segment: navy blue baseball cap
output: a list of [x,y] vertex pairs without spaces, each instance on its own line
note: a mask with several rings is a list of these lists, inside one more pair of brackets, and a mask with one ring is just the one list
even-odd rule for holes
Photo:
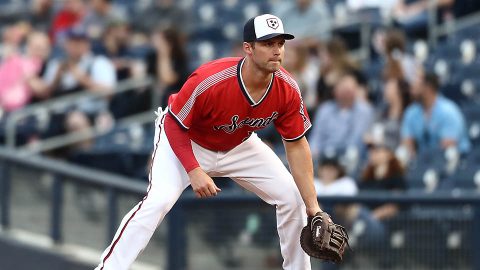
[[66,38],[76,40],[88,40],[89,38],[86,31],[83,28],[79,27],[72,27],[66,31]]
[[285,32],[281,19],[276,16],[269,14],[264,14],[252,18],[248,20],[244,26],[244,32],[243,36],[244,42],[248,42],[259,41],[267,40],[279,36],[283,36],[287,40],[295,39],[293,35]]

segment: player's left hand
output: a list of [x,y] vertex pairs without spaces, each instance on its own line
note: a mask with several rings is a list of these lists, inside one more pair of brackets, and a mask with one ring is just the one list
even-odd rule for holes
[[194,169],[188,173],[190,180],[192,188],[198,198],[206,198],[210,197],[215,196],[222,190],[216,186],[212,178],[205,173],[199,166],[198,168]]
[[307,217],[308,216],[315,216],[318,212],[322,212],[322,211],[319,206],[318,204],[316,205],[311,207],[307,207],[306,210]]

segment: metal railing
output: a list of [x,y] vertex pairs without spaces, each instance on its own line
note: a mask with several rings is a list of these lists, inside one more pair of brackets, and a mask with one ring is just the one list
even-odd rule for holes
[[[85,184],[105,190],[108,198],[108,215],[106,241],[109,242],[113,237],[118,224],[118,193],[141,195],[145,194],[146,184],[135,180],[96,170],[87,169],[82,167],[43,157],[33,156],[26,152],[22,152],[0,147],[0,162],[1,166],[0,183],[0,225],[4,228],[10,228],[10,206],[11,183],[10,170],[12,165],[18,165],[39,170],[47,171],[55,176],[51,186],[50,219],[50,236],[54,243],[62,243],[63,236],[62,223],[64,223],[62,212],[64,196],[64,181],[70,181],[81,184]],[[187,253],[188,241],[186,228],[189,223],[186,214],[193,209],[197,211],[204,208],[216,209],[220,206],[235,208],[253,207],[256,209],[263,204],[260,199],[255,196],[236,192],[222,192],[220,196],[205,200],[199,200],[194,198],[191,193],[186,192],[180,199],[168,215],[167,270],[178,270],[187,269],[188,259]],[[476,244],[480,242],[480,193],[471,192],[421,193],[385,193],[363,194],[353,197],[324,197],[318,198],[323,205],[339,203],[380,203],[387,202],[405,205],[419,204],[424,205],[450,206],[470,204],[474,212],[470,234],[471,242],[471,269],[480,270],[480,250]]]
[[[102,98],[112,95],[112,93],[85,91],[68,95],[61,97],[48,100],[27,106],[10,114],[6,120],[6,146],[10,148],[15,148],[16,146],[17,125],[19,121],[28,117],[47,111],[55,111],[55,110],[77,102],[82,99],[87,98]],[[48,150],[93,137],[98,136],[101,132],[93,128],[88,130],[83,134],[69,134],[56,139],[54,138],[49,139],[44,147],[42,147],[42,141],[34,148],[28,150]],[[113,94],[114,95],[120,94],[129,91],[134,91],[135,89],[152,86],[155,81],[151,78],[148,77],[142,80],[134,79],[124,80],[118,84]],[[135,119],[135,121],[148,121],[150,118],[142,117],[139,119]],[[159,99],[152,98],[152,102]],[[124,122],[130,122],[126,118]],[[150,91],[156,92],[152,88]]]

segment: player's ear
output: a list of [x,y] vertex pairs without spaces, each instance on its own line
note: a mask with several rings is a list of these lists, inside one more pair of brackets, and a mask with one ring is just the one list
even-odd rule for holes
[[246,55],[251,55],[253,52],[254,47],[254,43],[252,42],[243,42],[243,49]]

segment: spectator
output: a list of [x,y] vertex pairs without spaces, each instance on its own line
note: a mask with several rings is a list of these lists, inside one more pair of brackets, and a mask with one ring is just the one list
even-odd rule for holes
[[346,149],[350,147],[361,148],[363,137],[373,121],[374,113],[373,109],[370,104],[360,98],[360,87],[357,77],[351,73],[347,73],[339,78],[334,90],[335,99],[331,101],[326,102],[319,107],[315,115],[313,128],[310,135],[309,141],[313,156],[318,157],[329,149],[338,150]]
[[[46,90],[50,96],[60,96],[85,90],[95,92],[102,92],[106,94],[112,94],[116,84],[115,68],[111,61],[102,56],[94,56],[91,51],[90,47],[90,43],[85,32],[79,28],[72,28],[67,33],[67,39],[65,45],[66,58],[61,61],[52,61],[47,65],[45,77],[48,86]],[[72,132],[86,129],[91,126],[90,119],[95,118],[96,120],[105,119],[107,115],[107,100],[89,100],[79,100],[75,107],[69,109],[65,117],[61,116],[57,121],[58,126],[52,128],[49,135],[55,135],[62,133],[66,130]],[[88,142],[83,145],[87,147],[90,143]]]
[[358,191],[357,186],[355,182],[351,177],[347,176],[345,170],[338,161],[337,159],[333,158],[325,158],[320,162],[317,173],[319,178],[314,179],[314,182],[317,194],[320,196],[343,195],[347,196],[351,196],[356,195]]
[[365,142],[368,144],[382,141],[387,146],[392,149],[396,149],[400,144],[400,135],[401,123],[404,112],[407,107],[411,102],[410,87],[406,81],[397,79],[391,79],[385,83],[383,96],[384,100],[384,104],[377,114],[375,122],[372,127],[372,128],[365,138]]
[[30,23],[36,30],[44,32],[48,31],[51,24],[54,16],[53,7],[53,0],[32,0],[30,5],[30,11],[27,19],[28,19]]
[[100,45],[95,51],[97,54],[102,55],[110,59],[113,63],[115,67],[117,79],[120,81],[126,79],[130,77],[131,58],[130,51],[130,47],[129,40],[131,32],[128,23],[122,20],[117,20],[115,21],[110,21],[106,27],[102,37],[102,41]]
[[[406,188],[406,183],[404,177],[404,170],[400,162],[395,156],[392,150],[383,144],[373,144],[369,146],[369,158],[361,179],[358,185],[360,192],[397,191],[404,191]],[[359,243],[367,246],[376,245],[385,241],[387,232],[384,222],[396,216],[400,210],[398,205],[391,203],[376,203],[358,207],[356,211],[352,211],[352,218],[353,222],[351,232],[351,236],[354,238],[360,237]],[[369,228],[365,230],[361,230],[361,228]]]
[[319,68],[316,62],[311,59],[308,48],[302,44],[298,43],[291,44],[289,53],[285,55],[284,66],[287,71],[294,77],[299,85],[299,87],[302,92],[302,97],[307,108],[312,109],[316,107],[316,93],[316,83],[318,79]]
[[[124,21],[121,20],[117,21],[110,21],[103,34],[102,43],[96,50],[97,53],[106,57],[112,62],[115,68],[117,80],[120,81],[128,79],[144,79],[146,76],[145,65],[142,61],[135,58],[130,44],[131,30],[129,25]],[[109,103],[109,110],[115,119],[118,119],[138,112],[142,112],[151,107],[151,96],[149,91],[145,91],[144,87],[133,90],[120,93],[112,97]]]
[[83,0],[64,0],[62,7],[54,17],[51,28],[50,33],[52,39],[55,44],[59,45],[63,45],[65,37],[66,31],[71,28],[78,25],[81,21],[86,12],[86,8]]
[[178,31],[173,28],[163,30],[158,30],[153,33],[151,38],[154,50],[146,59],[147,65],[147,70],[148,74],[156,78],[162,93],[162,98],[161,105],[166,106],[168,98],[170,95],[179,91],[188,76],[188,65],[187,56],[185,50],[185,46]]
[[286,1],[282,1],[273,6],[273,14],[282,18],[284,23],[285,28],[292,32],[297,38],[306,40],[305,41],[318,39],[323,40],[330,38],[331,24],[331,16],[327,7],[324,1],[304,0],[290,0]]
[[384,41],[381,50],[385,59],[386,64],[385,66],[383,75],[385,80],[393,79],[400,80],[405,80],[411,84],[414,80],[420,66],[418,64],[413,56],[406,53],[406,38],[403,31],[395,29],[391,29],[380,35],[384,35]]
[[450,147],[456,147],[460,153],[467,153],[470,149],[470,144],[467,132],[465,120],[458,106],[452,101],[446,98],[438,93],[439,85],[438,77],[434,74],[425,72],[422,69],[418,74],[415,82],[412,86],[412,95],[415,102],[407,108],[402,124],[401,132],[403,143],[413,156],[417,152],[429,151],[436,149],[446,149]]
[[4,59],[9,56],[18,54],[21,46],[27,36],[31,30],[31,25],[24,21],[20,21],[13,24],[5,26],[5,27],[2,33],[2,39],[0,43],[0,61]]
[[[170,28],[177,27],[179,31],[181,31],[182,35],[187,35],[191,32],[192,28],[190,17],[185,11],[178,6],[174,0],[155,0],[153,5],[142,12],[133,20],[135,29],[148,33],[152,32],[160,26],[166,28]],[[181,20],[181,23],[178,21]]]
[[[419,0],[415,1],[399,0],[392,10],[392,15],[395,21],[410,35],[424,35],[427,29],[428,24],[429,20],[429,6],[430,0]],[[437,8],[440,13],[440,18],[442,19],[445,13],[444,11],[452,7],[455,0],[439,0],[434,2]]]
[[123,20],[127,17],[124,11],[117,7],[112,4],[112,0],[89,0],[89,6],[90,8],[86,14],[83,18],[81,23],[81,27],[86,30],[90,39],[95,40],[99,40],[103,34],[109,23]]
[[317,84],[317,103],[321,103],[333,99],[333,89],[339,79],[345,72],[359,69],[355,62],[349,57],[347,48],[343,40],[339,38],[334,38],[322,45],[321,45],[319,50],[320,62],[320,75]]
[[38,78],[37,77],[50,52],[50,45],[48,37],[44,34],[40,32],[33,32],[27,37],[26,51],[24,55],[16,53],[6,58],[0,65],[0,107],[5,111],[10,112],[21,108],[30,102],[31,98],[42,94],[37,91]]

